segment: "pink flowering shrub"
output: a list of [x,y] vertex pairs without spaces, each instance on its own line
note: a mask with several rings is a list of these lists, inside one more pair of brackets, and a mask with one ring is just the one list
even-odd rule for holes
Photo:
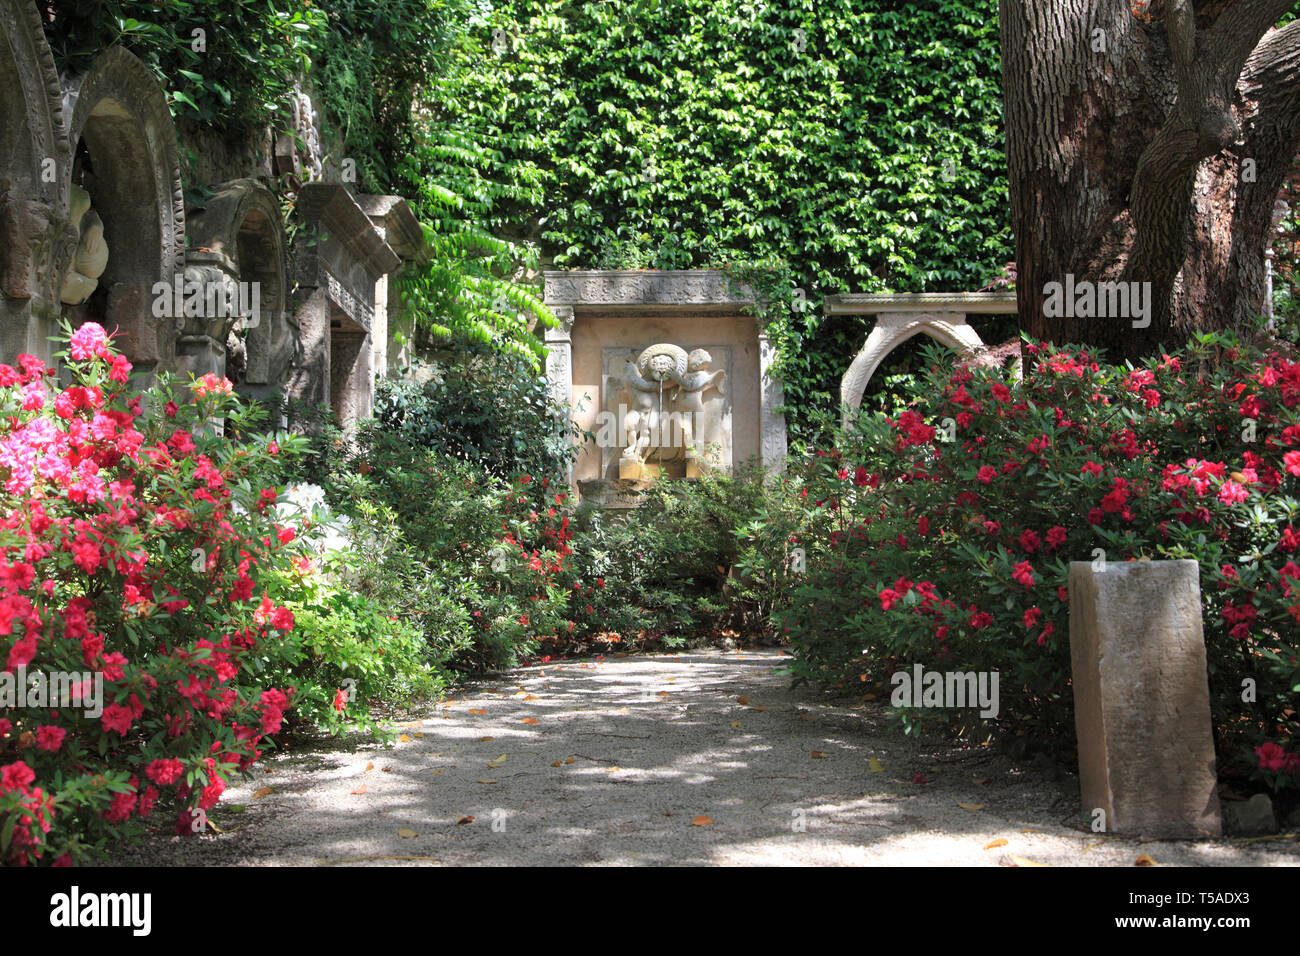
[[1220,767],[1278,788],[1300,786],[1300,663],[1300,366],[1276,353],[1261,354],[1226,336],[1205,336],[1180,355],[1148,360],[1139,369],[1109,365],[1085,350],[1027,345],[1023,382],[987,369],[957,367],[931,350],[928,381],[911,408],[895,419],[863,414],[852,431],[836,430],[832,450],[818,452],[803,469],[805,515],[792,537],[809,550],[808,575],[778,619],[799,654],[798,673],[823,680],[859,676],[889,691],[891,673],[920,663],[932,671],[1000,671],[1000,711],[997,722],[981,722],[974,710],[913,709],[903,711],[904,721],[966,728],[977,740],[992,732],[1022,749],[1032,744],[1069,756],[1075,746],[1068,641],[1068,562],[1190,558],[1199,561],[1212,704]]
[[[291,567],[294,531],[276,525],[274,508],[282,457],[298,439],[261,437],[233,440],[215,434],[214,421],[223,415],[228,433],[248,426],[225,380],[207,375],[177,395],[167,384],[131,398],[129,362],[115,352],[102,327],[88,322],[71,334],[67,355],[71,383],[64,388],[38,358],[21,355],[16,368],[0,364],[0,724],[0,861],[13,864],[74,862],[140,830],[142,822],[166,814],[180,834],[193,831],[219,799],[231,775],[255,762],[293,704],[294,688],[266,681],[267,669],[288,667],[294,615],[263,590],[262,572]],[[21,677],[47,687],[44,697],[16,697]]]

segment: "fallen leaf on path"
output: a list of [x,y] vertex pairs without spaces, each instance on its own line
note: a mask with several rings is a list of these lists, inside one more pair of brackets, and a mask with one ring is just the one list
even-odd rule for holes
[[255,791],[253,795],[254,799],[261,799],[273,793],[273,788],[269,787],[264,787]]
[[868,768],[869,772],[882,772],[885,768],[877,758],[871,756]]
[[756,706],[751,709],[758,711],[766,711],[768,707],[762,706]]
[[479,738],[478,737],[478,742],[487,742],[496,739],[492,736],[484,736]]
[[478,779],[476,783],[483,784],[495,784],[499,782],[498,780],[494,779]]
[[422,722],[423,721],[417,720],[406,723],[398,725],[405,728],[415,728],[421,726]]
[[351,795],[358,795],[363,794],[367,791],[367,786],[363,783],[358,789],[351,791]]
[[618,766],[611,766],[613,767],[607,768],[607,772],[611,773],[616,772],[621,770],[622,768]]
[[507,760],[508,756],[506,753],[499,756],[499,757],[489,761],[487,765],[494,767],[499,766]]
[[374,768],[374,762],[368,762],[363,772],[371,772]]
[[658,691],[658,696],[664,697],[668,696],[668,692],[666,691],[660,691],[659,693]]
[[528,701],[535,700],[539,699],[537,695],[531,694],[527,694],[522,700]]
[[381,768],[381,772],[392,772],[392,767],[390,766],[385,766]]
[[421,732],[414,733],[413,737],[417,739],[424,739],[425,734]]
[[736,721],[731,722],[731,726],[734,727],[740,727],[742,722],[738,720]]
[[819,751],[811,751],[811,757],[814,759],[826,759],[827,755]]
[[399,743],[411,742],[413,738],[406,734],[401,734],[398,739]]
[[433,775],[437,775],[441,773],[443,768],[431,771]]
[[470,709],[469,713],[477,714],[481,715],[486,714],[486,708],[480,708],[478,709]]
[[696,817],[692,822],[691,826],[708,826],[713,825],[714,821],[710,817],[703,815]]
[[560,767],[563,765],[563,761],[557,760],[552,763],[551,767]]
[[1033,828],[1027,828],[1019,831],[1023,834],[1034,833],[1042,832],[1038,830]]
[[971,811],[977,811],[983,809],[983,804],[963,803],[956,804],[961,808]]
[[1134,864],[1135,866],[1146,867],[1153,867],[1159,865],[1149,855],[1143,854],[1137,858]]
[[475,821],[475,817],[471,815],[472,816],[464,816],[457,820],[457,825],[470,824]]
[[406,828],[399,828],[398,833],[399,837],[404,838],[414,838],[419,835],[417,832]]
[[1009,859],[1012,861],[1011,865],[1021,867],[1044,867],[1049,866],[1023,857],[1013,855],[1009,855]]
[[575,762],[575,758],[571,756],[564,761],[565,764],[571,764]]
[[539,719],[532,717],[528,717],[521,720],[522,723],[531,725],[539,723]]
[[983,849],[987,850],[1008,845],[1008,841],[1004,838],[998,838],[986,844]]
[[736,699],[739,704],[744,705],[749,704],[749,698],[741,696]]

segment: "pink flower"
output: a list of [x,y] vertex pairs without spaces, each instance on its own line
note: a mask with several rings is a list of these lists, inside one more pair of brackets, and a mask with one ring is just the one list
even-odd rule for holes
[[1287,472],[1293,475],[1300,476],[1300,451],[1287,451],[1283,456],[1283,461]]
[[991,483],[997,472],[992,466],[986,465],[980,468],[976,476],[978,481],[985,484]]
[[1028,588],[1033,587],[1035,582],[1030,561],[1016,563],[1013,567],[1012,577],[1019,583]]
[[1245,501],[1249,496],[1245,488],[1233,480],[1229,479],[1222,484],[1217,497],[1225,504],[1229,505]]
[[73,333],[70,342],[70,350],[71,358],[75,361],[83,361],[98,357],[103,358],[108,357],[109,353],[107,332],[96,322],[86,322]]

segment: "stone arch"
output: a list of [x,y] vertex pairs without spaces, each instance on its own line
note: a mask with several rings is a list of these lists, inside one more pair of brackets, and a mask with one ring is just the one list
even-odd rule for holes
[[121,346],[137,365],[151,366],[171,359],[170,336],[159,337],[151,309],[154,285],[160,281],[172,282],[185,266],[185,218],[175,130],[164,91],[146,65],[122,47],[112,47],[97,57],[87,72],[64,80],[64,112],[69,118],[69,139],[72,149],[72,170],[64,182],[63,202],[69,203],[73,185],[83,186],[90,194],[92,207],[103,221],[109,259],[97,289],[107,297],[79,318],[99,318],[122,331]]
[[190,262],[216,262],[239,283],[247,283],[258,291],[258,322],[246,330],[233,329],[224,334],[219,345],[228,347],[225,370],[240,392],[262,399],[277,391],[294,356],[297,338],[287,317],[288,277],[288,249],[278,201],[273,191],[254,179],[238,179],[218,185],[202,210],[191,214],[187,227],[191,243]]
[[11,362],[17,353],[28,351],[49,359],[48,339],[59,311],[57,291],[60,273],[73,253],[60,186],[70,166],[70,150],[64,122],[59,80],[36,5],[27,0],[0,0],[0,355]]
[[946,317],[941,314],[881,314],[863,346],[841,380],[841,402],[853,410],[860,406],[867,384],[888,353],[907,340],[918,334],[925,334],[944,345],[962,352],[977,352],[986,347],[978,335],[964,320],[964,316]]
[[[45,39],[37,6],[27,0],[0,0],[0,169],[9,180],[14,191],[54,206],[56,212],[66,212],[66,206],[59,208],[60,186],[69,164],[69,144],[63,119],[61,92],[53,58]],[[43,162],[53,160],[53,175],[42,176]]]

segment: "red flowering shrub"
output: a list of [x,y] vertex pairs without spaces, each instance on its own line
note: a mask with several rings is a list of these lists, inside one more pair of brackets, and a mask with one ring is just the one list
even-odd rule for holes
[[[1068,639],[1068,562],[1192,558],[1200,563],[1211,697],[1221,767],[1253,774],[1273,787],[1299,785],[1300,597],[1300,367],[1277,354],[1258,354],[1226,336],[1205,336],[1181,355],[1149,360],[1138,369],[1108,365],[1086,351],[1027,345],[1024,381],[1008,381],[997,371],[956,367],[931,350],[927,387],[897,420],[865,414],[804,468],[806,514],[796,536],[810,548],[808,576],[779,620],[799,654],[798,670],[806,677],[841,678],[867,668],[880,682],[918,662],[935,671],[1000,671],[1001,713],[978,730],[1069,754],[1074,744]],[[904,710],[904,720],[970,728],[980,721],[971,710]]]
[[250,423],[223,380],[205,376],[182,399],[165,382],[152,394],[128,398],[129,361],[114,353],[103,328],[88,322],[70,336],[67,367],[72,384],[60,388],[52,370],[32,356],[20,356],[17,369],[0,364],[0,708],[0,860],[13,864],[74,862],[139,829],[141,821],[158,813],[174,814],[176,832],[190,833],[217,802],[231,773],[255,762],[292,704],[293,688],[269,686],[258,675],[286,663],[293,617],[259,586],[264,570],[288,567],[294,552],[275,522],[276,481],[283,451],[295,449],[297,439],[260,437],[236,442],[216,434],[215,420],[240,431]]

